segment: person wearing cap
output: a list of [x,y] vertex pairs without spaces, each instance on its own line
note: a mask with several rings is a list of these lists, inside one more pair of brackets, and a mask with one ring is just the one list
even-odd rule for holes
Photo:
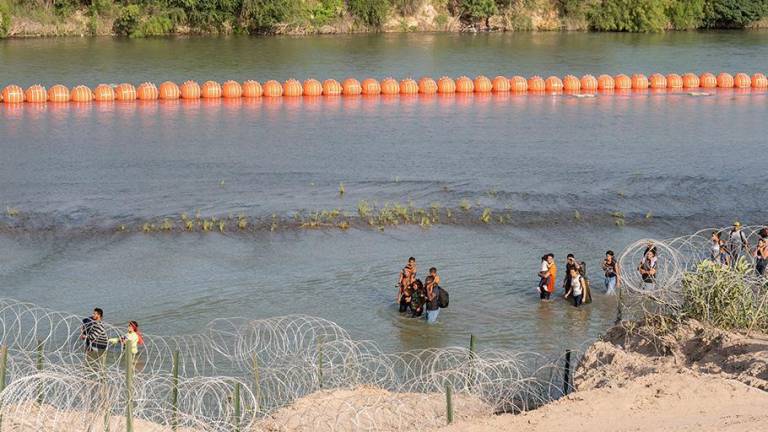
[[742,229],[742,225],[739,221],[735,221],[732,229],[729,234],[729,247],[731,255],[731,263],[735,266],[741,254],[749,254],[750,248],[748,240],[746,235]]

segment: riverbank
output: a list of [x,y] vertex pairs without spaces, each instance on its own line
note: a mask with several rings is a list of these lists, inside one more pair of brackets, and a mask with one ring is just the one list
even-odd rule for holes
[[300,2],[281,0],[237,0],[222,6],[199,1],[181,3],[148,1],[141,5],[117,3],[110,0],[87,1],[67,0],[31,5],[20,0],[0,0],[0,38],[76,36],[118,36],[141,37],[172,35],[263,34],[303,35],[314,34],[340,34],[370,32],[500,32],[523,31],[591,31],[658,32],[670,30],[768,28],[768,2],[726,2],[722,0],[648,0],[629,2],[622,0],[522,0],[510,1],[476,0],[358,0],[347,2],[340,0],[307,0]]

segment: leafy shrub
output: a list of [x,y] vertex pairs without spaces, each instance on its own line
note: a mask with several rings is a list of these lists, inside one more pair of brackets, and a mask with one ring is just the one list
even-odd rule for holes
[[11,20],[10,8],[6,2],[0,0],[0,38],[4,38],[7,37],[10,30]]
[[107,15],[111,13],[113,9],[114,5],[113,0],[91,0],[89,10],[92,16],[95,15]]
[[668,21],[665,8],[665,1],[659,0],[604,0],[593,5],[587,13],[588,20],[591,28],[601,31],[640,32],[654,32],[663,31],[667,25]]
[[240,18],[243,27],[250,32],[263,34],[268,33],[273,33],[277,25],[286,21],[295,11],[295,3],[290,0],[243,0],[242,7],[240,11]]
[[389,5],[388,0],[348,0],[348,9],[351,14],[359,19],[367,25],[373,27],[380,27],[386,18],[389,11]]
[[392,0],[392,4],[395,10],[402,15],[407,16],[414,15],[423,5],[425,0]]
[[459,8],[461,16],[463,19],[471,21],[484,20],[497,13],[498,11],[494,0],[461,0],[459,4]]
[[154,15],[141,22],[136,32],[130,35],[133,37],[138,37],[159,36],[166,35],[172,32],[174,29],[173,21],[167,16],[163,15]]
[[344,0],[319,0],[314,6],[310,8],[310,21],[317,26],[322,26],[328,24],[343,15],[344,9]]
[[743,28],[755,21],[759,20],[768,14],[768,0],[706,0],[704,7],[704,23],[706,27],[715,28]]
[[128,5],[123,7],[119,10],[117,18],[113,21],[113,30],[117,35],[126,36],[130,36],[136,32],[140,23],[141,11],[138,5]]
[[705,0],[671,0],[666,11],[673,28],[680,30],[686,30],[699,28],[702,24],[704,19],[704,10]]

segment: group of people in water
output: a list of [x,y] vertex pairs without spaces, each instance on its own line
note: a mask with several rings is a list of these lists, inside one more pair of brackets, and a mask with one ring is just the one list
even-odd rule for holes
[[[568,254],[566,258],[565,273],[562,284],[563,297],[570,300],[576,308],[592,301],[590,282],[586,274],[586,263],[577,261],[573,254]],[[551,297],[555,290],[557,275],[557,267],[554,253],[549,253],[541,257],[541,266],[538,273],[539,283],[536,289],[542,301],[552,301]],[[613,295],[620,284],[620,270],[613,251],[608,250],[602,264],[606,294]]]
[[434,266],[429,269],[428,274],[423,282],[417,276],[416,258],[410,257],[406,265],[400,272],[397,284],[398,292],[396,300],[399,305],[399,311],[412,317],[419,317],[423,315],[428,323],[435,323],[441,308],[448,307],[448,293],[445,289],[440,287],[441,280]]
[[736,265],[741,257],[752,257],[754,260],[754,268],[756,273],[761,276],[765,275],[768,262],[768,228],[761,229],[758,234],[759,236],[756,247],[753,250],[750,246],[748,238],[744,231],[740,222],[736,221],[725,239],[722,231],[713,231],[711,235],[711,247],[710,258],[712,261],[728,267]]

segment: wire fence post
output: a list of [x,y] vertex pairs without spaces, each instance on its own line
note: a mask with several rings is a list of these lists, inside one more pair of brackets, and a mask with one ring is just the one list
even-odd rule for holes
[[260,409],[261,388],[260,385],[260,373],[259,369],[258,356],[254,352],[252,364],[253,372],[254,388],[255,410],[257,413]]
[[125,384],[126,388],[126,410],[125,414],[126,418],[126,432],[133,432],[133,390],[134,368],[133,341],[126,339],[124,352],[125,356],[126,366]]
[[451,424],[454,419],[453,405],[452,396],[452,388],[450,384],[446,384],[446,408],[447,424]]
[[321,334],[318,338],[317,348],[318,354],[318,376],[319,388],[322,389],[323,387],[323,366],[324,361],[323,354],[323,337]]
[[474,385],[475,375],[474,370],[475,366],[476,348],[476,338],[474,334],[470,334],[469,355],[469,369],[470,367],[468,378],[469,381],[468,386],[469,390],[472,391]]
[[240,386],[240,382],[235,383],[233,400],[234,406],[234,432],[240,432],[241,407]]
[[[39,373],[43,372],[44,366],[44,344],[42,340],[38,339],[37,349],[36,368]],[[42,405],[44,401],[43,392],[43,386],[42,382],[38,385],[37,394],[37,404]]]
[[103,420],[104,424],[104,432],[109,432],[110,428],[111,414],[110,405],[109,407],[108,375],[106,362],[107,358],[105,353],[101,358],[100,364],[101,386],[102,400],[104,412],[104,416]]
[[[5,390],[6,384],[7,362],[8,348],[6,345],[0,346],[0,394]],[[3,418],[0,412],[0,430],[2,430],[2,424]],[[0,405],[0,410],[2,407]]]
[[567,349],[565,353],[565,359],[563,383],[563,394],[568,395],[571,389],[570,380],[571,356],[571,350]]
[[171,400],[172,410],[171,427],[172,431],[176,431],[178,427],[178,396],[179,392],[178,388],[179,378],[179,350],[174,351],[172,359],[173,364],[172,367],[172,383]]

